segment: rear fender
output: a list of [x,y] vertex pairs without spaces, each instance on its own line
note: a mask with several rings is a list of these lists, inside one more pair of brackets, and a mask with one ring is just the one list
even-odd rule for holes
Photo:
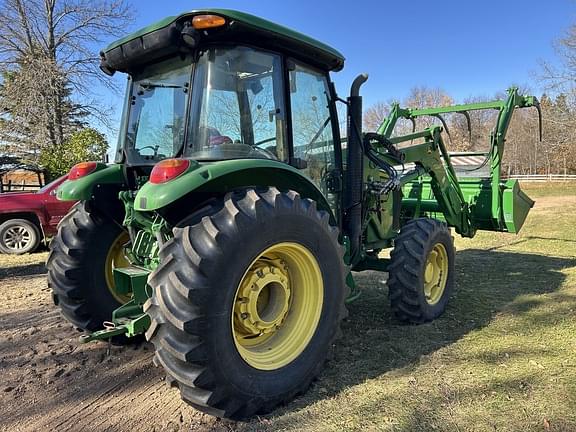
[[113,164],[115,165],[106,166],[84,177],[73,180],[66,180],[57,190],[57,199],[64,201],[86,201],[92,198],[94,188],[98,185],[109,185],[118,184],[120,189],[125,188],[125,179],[122,164]]
[[134,208],[138,211],[157,211],[176,204],[182,200],[190,199],[195,193],[208,194],[224,194],[240,188],[273,186],[281,190],[294,190],[304,197],[309,198],[317,202],[318,208],[328,212],[334,222],[336,220],[329,204],[322,192],[306,177],[298,170],[282,162],[267,160],[244,159],[246,160],[233,160],[205,163],[192,163],[190,169],[182,175],[173,180],[160,184],[146,183],[138,192],[135,199]]

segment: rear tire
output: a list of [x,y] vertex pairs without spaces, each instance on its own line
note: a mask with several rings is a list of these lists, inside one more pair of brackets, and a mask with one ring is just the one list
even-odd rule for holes
[[38,226],[32,222],[26,219],[10,219],[0,225],[0,252],[7,254],[23,254],[32,252],[36,250],[41,240],[41,235]]
[[402,321],[417,324],[434,320],[444,312],[453,289],[454,281],[454,249],[452,237],[446,224],[434,219],[426,218],[420,218],[409,221],[404,225],[395,241],[395,246],[391,253],[391,261],[389,267],[389,278],[387,282],[391,307],[396,317]]
[[[338,230],[330,225],[328,213],[317,210],[316,203],[291,191],[286,193],[271,188],[258,192],[251,189],[227,195],[223,200],[183,222],[174,231],[175,236],[160,249],[160,264],[148,279],[154,293],[145,305],[145,310],[153,321],[146,335],[156,348],[155,364],[164,366],[169,384],[180,389],[181,397],[192,406],[212,415],[237,419],[249,417],[258,412],[266,412],[304,392],[319,373],[332,348],[345,312],[344,300],[347,294],[342,246],[338,242]],[[261,327],[277,319],[274,329]],[[255,309],[261,320],[248,318]],[[311,324],[298,327],[303,322]]]
[[[70,211],[60,223],[57,236],[50,242],[50,252],[47,264],[49,286],[52,290],[54,303],[58,306],[66,319],[79,329],[92,332],[103,328],[103,322],[112,319],[112,312],[126,302],[115,297],[107,282],[106,271],[108,254],[112,247],[126,237],[125,231],[111,219],[87,210],[85,203],[79,203]],[[113,341],[119,344],[133,341],[124,337],[114,337]]]

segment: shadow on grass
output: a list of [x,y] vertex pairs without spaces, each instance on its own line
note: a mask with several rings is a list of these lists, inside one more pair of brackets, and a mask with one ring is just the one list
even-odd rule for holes
[[[454,411],[454,407],[466,402],[480,405],[497,403],[493,398],[501,398],[500,404],[504,404],[503,400],[510,404],[515,400],[525,400],[532,391],[534,378],[530,373],[512,378],[492,379],[490,383],[481,388],[454,389],[448,384],[441,385],[437,393],[427,393],[422,396],[422,389],[414,386],[414,397],[419,399],[418,408],[411,411],[393,430],[416,432],[426,432],[438,430],[447,431],[459,431],[484,430],[489,431],[542,430],[542,419],[527,415],[519,425],[505,415],[495,417],[489,409],[479,409],[468,418],[474,424],[464,424]],[[367,402],[358,408],[369,416],[379,416],[378,407],[372,402]],[[574,429],[559,429],[555,428],[551,431],[565,431]],[[447,414],[442,416],[441,411]]]
[[[471,331],[479,329],[489,324],[497,313],[504,311],[512,313],[525,312],[540,303],[521,300],[519,308],[509,306],[521,296],[549,293],[559,289],[565,278],[561,269],[576,266],[576,259],[561,258],[532,254],[503,251],[492,251],[469,249],[457,253],[456,266],[456,288],[452,299],[444,315],[434,322],[418,326],[402,324],[393,317],[388,302],[384,273],[368,272],[356,274],[357,283],[363,290],[362,296],[349,306],[350,316],[343,326],[343,337],[337,345],[335,360],[330,363],[315,386],[301,398],[274,413],[280,415],[308,405],[339,393],[348,387],[356,385],[395,369],[417,364],[421,357],[457,341]],[[547,317],[541,317],[544,323]]]
[[576,240],[572,240],[568,239],[553,237],[531,236],[528,236],[504,245],[496,246],[485,249],[487,251],[492,251],[507,247],[524,243],[534,240],[557,241],[567,243],[576,243]]

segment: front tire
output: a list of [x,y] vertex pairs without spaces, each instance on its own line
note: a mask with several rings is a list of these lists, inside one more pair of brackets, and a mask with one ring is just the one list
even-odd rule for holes
[[0,252],[7,254],[23,254],[32,252],[36,250],[41,240],[41,235],[37,225],[26,219],[10,219],[0,225]]
[[[58,306],[65,318],[80,330],[91,331],[102,329],[104,321],[109,321],[112,317],[112,312],[126,302],[130,297],[116,292],[112,276],[112,268],[129,266],[128,261],[124,258],[122,248],[129,240],[127,233],[117,224],[109,218],[88,210],[85,203],[78,203],[65,217],[60,223],[57,236],[50,242],[50,254],[47,262],[48,276],[48,283],[52,290],[54,303]],[[114,343],[123,343],[127,338],[115,337]]]
[[391,253],[388,284],[390,304],[395,316],[402,321],[417,324],[426,322],[436,319],[444,312],[453,289],[454,281],[454,249],[452,237],[446,224],[434,219],[426,218],[420,218],[409,221],[404,225],[395,241],[394,248]]
[[331,350],[345,312],[344,301],[347,294],[342,248],[338,241],[338,230],[330,225],[328,213],[317,210],[316,203],[291,191],[286,193],[271,188],[259,192],[252,189],[227,195],[225,199],[183,222],[174,232],[174,238],[166,243],[160,251],[161,263],[148,280],[154,291],[144,308],[153,321],[146,335],[156,347],[155,363],[164,367],[169,382],[180,389],[181,397],[197,409],[219,417],[244,418],[259,412],[265,412],[305,391],[320,371]]

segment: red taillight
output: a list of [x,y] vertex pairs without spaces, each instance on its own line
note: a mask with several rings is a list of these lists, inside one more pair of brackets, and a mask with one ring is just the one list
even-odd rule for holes
[[177,177],[183,173],[188,169],[190,165],[190,161],[185,159],[167,159],[156,164],[152,170],[151,174],[149,179],[150,183],[159,184],[167,182]]
[[82,162],[73,166],[68,175],[68,180],[75,180],[79,178],[83,177],[95,171],[97,167],[97,162]]

